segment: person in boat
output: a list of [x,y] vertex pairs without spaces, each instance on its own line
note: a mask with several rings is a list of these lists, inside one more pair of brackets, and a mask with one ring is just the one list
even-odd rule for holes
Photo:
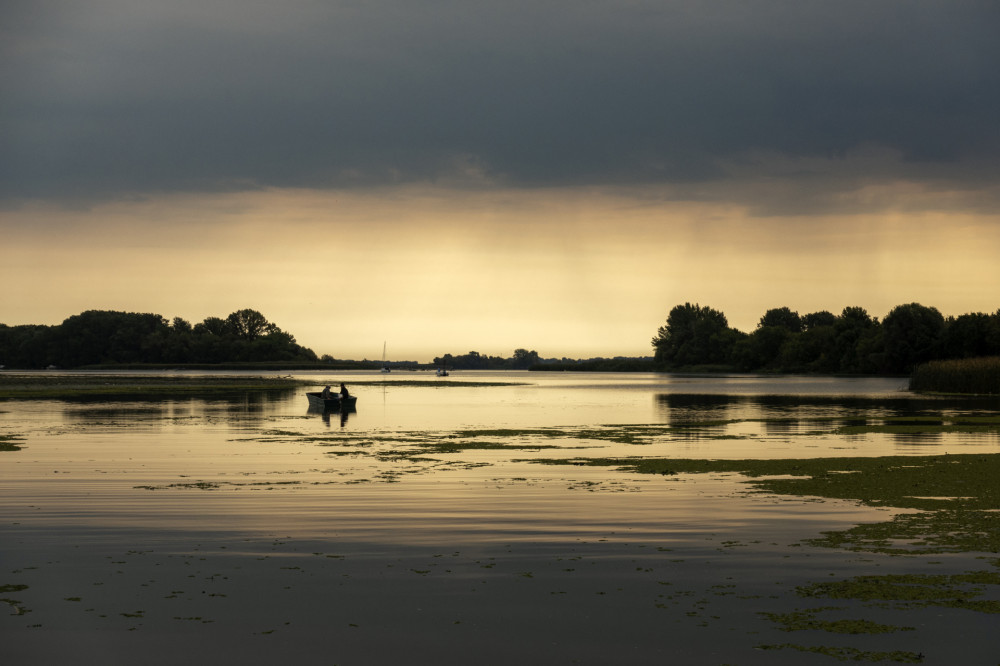
[[340,396],[341,400],[345,400],[351,397],[344,383],[340,383]]
[[332,399],[333,397],[331,390],[331,386],[327,385],[322,391],[321,396],[324,400]]

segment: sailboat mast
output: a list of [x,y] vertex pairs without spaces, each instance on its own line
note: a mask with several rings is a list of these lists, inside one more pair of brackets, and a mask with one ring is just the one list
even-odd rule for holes
[[383,373],[387,373],[390,371],[386,363],[386,343],[384,340],[383,349],[382,365],[381,372]]

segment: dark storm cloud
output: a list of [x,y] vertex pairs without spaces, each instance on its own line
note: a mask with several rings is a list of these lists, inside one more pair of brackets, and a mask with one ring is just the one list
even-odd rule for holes
[[[754,200],[754,188],[738,186],[760,178],[782,183],[779,208],[873,181],[926,180],[936,187],[987,191],[997,183],[1000,142],[1000,4],[991,2],[630,1],[518,1],[496,2],[391,0],[250,2],[244,0],[156,3],[131,0],[8,0],[1,11],[0,196],[10,199],[96,197],[175,191],[211,191],[270,186],[339,187],[431,180],[459,183],[470,175],[513,186],[656,183],[687,197],[726,197],[717,186],[732,183],[738,197]],[[849,158],[854,151],[874,148],[894,158],[867,162],[862,172]],[[813,169],[791,168],[797,160],[812,160]]]

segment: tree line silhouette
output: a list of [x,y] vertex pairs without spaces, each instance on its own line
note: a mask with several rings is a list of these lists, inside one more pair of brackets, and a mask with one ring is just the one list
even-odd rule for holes
[[195,325],[177,316],[170,322],[158,314],[90,310],[68,318],[58,325],[0,325],[0,364],[13,368],[77,367],[89,365],[146,363],[151,364],[206,364],[242,362],[317,362],[316,353],[297,344],[294,337],[266,319],[259,311],[243,308],[223,318],[209,317]]
[[[434,364],[452,369],[533,369],[734,370],[753,372],[790,372],[868,374],[907,374],[926,361],[1000,356],[1000,310],[993,314],[975,313],[946,318],[935,308],[913,303],[896,306],[881,321],[860,307],[846,307],[839,316],[823,310],[801,316],[785,306],[766,311],[755,330],[747,334],[729,326],[725,314],[713,308],[687,303],[674,307],[652,341],[655,353],[652,363],[640,358],[624,366],[615,358],[613,367],[576,367],[579,363],[545,361],[534,350],[518,349],[510,359],[470,353],[457,356],[446,354],[434,359]],[[177,316],[171,322],[157,314],[91,310],[70,317],[58,325],[0,325],[0,364],[10,368],[80,367],[88,365],[137,364],[302,363],[333,362],[327,355],[321,359],[255,310],[242,308],[224,318],[210,317],[195,325]]]
[[493,370],[516,369],[528,369],[540,363],[539,355],[536,351],[519,348],[514,351],[512,358],[506,358],[486,355],[472,350],[466,354],[456,356],[448,354],[432,359],[435,365],[447,369],[470,370]]
[[975,313],[945,318],[936,308],[914,303],[896,306],[880,321],[861,307],[846,307],[839,316],[823,310],[801,316],[785,306],[766,311],[755,330],[748,334],[730,327],[723,312],[696,304],[686,303],[674,307],[652,341],[655,350],[654,365],[659,370],[700,369],[730,369],[759,372],[790,372],[864,374],[908,374],[919,364],[934,360],[1000,356],[1000,310],[993,314]]

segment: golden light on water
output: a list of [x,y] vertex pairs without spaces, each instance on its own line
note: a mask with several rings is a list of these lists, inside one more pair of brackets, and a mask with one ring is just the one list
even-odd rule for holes
[[802,313],[860,305],[879,318],[897,304],[917,301],[950,315],[995,310],[1000,271],[994,259],[1000,249],[1000,216],[970,213],[893,211],[853,216],[755,217],[732,205],[664,201],[642,188],[472,192],[443,188],[392,188],[361,193],[273,190],[223,195],[177,196],[104,204],[84,211],[37,206],[2,213],[6,252],[0,276],[6,286],[0,299],[0,322],[54,324],[87,308],[150,312],[197,321],[245,307],[256,308],[315,352],[342,358],[378,358],[383,340],[388,340],[392,358],[428,361],[435,355],[471,351],[508,356],[518,346],[537,350],[543,357],[650,354],[649,340],[674,305],[691,300],[723,310],[733,326],[750,331],[767,308],[787,306]]

